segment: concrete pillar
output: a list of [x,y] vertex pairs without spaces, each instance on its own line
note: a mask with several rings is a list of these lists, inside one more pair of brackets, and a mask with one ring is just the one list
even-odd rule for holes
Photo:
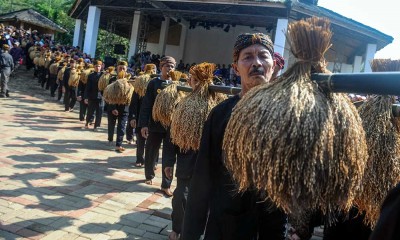
[[159,54],[162,55],[160,56],[165,55],[166,45],[168,37],[168,31],[169,27],[170,19],[169,17],[165,17],[165,19],[162,23],[160,32],[159,45]]
[[84,46],[84,53],[90,54],[92,56],[90,57],[95,57],[95,53],[96,49],[97,41],[99,26],[100,19],[101,9],[95,6],[90,6],[89,9],[87,21],[85,37]]
[[371,65],[370,65],[372,60],[374,59],[374,56],[376,52],[377,46],[376,44],[367,44],[367,46],[365,56],[365,61],[364,72],[372,72]]
[[285,50],[286,38],[285,34],[287,30],[288,26],[288,19],[283,19],[281,18],[277,20],[277,23],[275,31],[274,46],[274,51],[282,55],[285,59],[285,65],[284,69],[287,69],[288,61],[288,56],[290,55],[285,56]]
[[355,56],[353,66],[353,71],[354,73],[358,73],[361,72],[362,68],[362,56]]
[[78,47],[82,48],[83,42],[83,37],[84,25],[82,20],[80,19],[76,19],[75,22],[75,26],[73,40],[73,46],[80,46]]
[[181,25],[181,29],[180,44],[181,54],[177,60],[178,61],[183,59],[185,55],[186,41],[187,37],[188,27],[186,25],[182,24]]
[[141,12],[139,11],[135,11],[131,30],[131,33],[129,45],[128,59],[130,59],[130,57],[136,54],[138,37],[139,37],[139,30],[140,24]]

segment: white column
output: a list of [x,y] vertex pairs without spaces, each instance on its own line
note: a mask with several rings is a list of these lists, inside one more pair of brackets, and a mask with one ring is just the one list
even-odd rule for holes
[[169,17],[165,17],[165,21],[162,22],[160,33],[159,44],[159,54],[162,55],[160,56],[165,55],[166,45],[167,40],[168,36],[168,31],[169,27],[170,19]]
[[367,44],[367,46],[365,56],[365,61],[364,72],[372,72],[371,65],[370,65],[372,60],[374,59],[374,56],[376,52],[377,45],[375,44]]
[[288,24],[288,19],[283,19],[281,18],[277,20],[277,23],[275,31],[274,47],[274,51],[278,53],[284,57],[285,59],[285,65],[284,69],[286,69],[288,64],[288,59],[287,59],[289,55],[285,57],[285,50],[286,38],[285,34],[287,30]]
[[100,19],[101,9],[95,6],[90,6],[89,9],[87,21],[85,37],[84,46],[84,53],[90,54],[92,56],[90,57],[95,57],[95,54],[97,41],[99,26]]
[[141,12],[139,11],[135,11],[131,30],[131,33],[129,46],[128,59],[135,54],[136,54],[136,50],[139,33],[140,20],[141,16]]
[[358,73],[361,72],[362,68],[362,56],[355,56],[353,66],[353,71],[354,73]]
[[82,48],[83,40],[83,31],[84,25],[82,20],[80,19],[76,19],[75,22],[75,26],[73,40],[73,46],[78,46]]
[[183,60],[183,59],[185,55],[186,42],[187,36],[188,27],[186,25],[182,24],[181,25],[181,29],[180,42],[181,56],[176,56],[180,58],[176,60],[178,61],[181,60]]

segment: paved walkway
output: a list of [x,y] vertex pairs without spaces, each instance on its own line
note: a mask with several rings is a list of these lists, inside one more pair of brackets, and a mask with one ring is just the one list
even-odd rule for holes
[[33,72],[21,69],[10,82],[11,98],[0,98],[0,239],[144,239],[166,239],[171,229],[170,215],[171,211],[171,199],[166,197],[158,190],[161,182],[159,169],[153,186],[145,185],[144,180],[144,169],[134,167],[135,157],[134,145],[124,145],[127,149],[123,154],[117,153],[107,144],[106,121],[104,116],[101,130],[97,132],[83,129],[83,124],[78,119],[78,112],[64,112],[62,104],[49,97],[49,91],[41,88],[33,77]]

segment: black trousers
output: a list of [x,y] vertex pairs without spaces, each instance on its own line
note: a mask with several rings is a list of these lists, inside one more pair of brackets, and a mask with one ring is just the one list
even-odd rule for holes
[[100,127],[101,123],[102,116],[103,112],[103,103],[102,99],[89,99],[88,102],[88,106],[86,120],[86,124],[90,123],[89,122],[93,121],[95,114],[95,123],[94,128]]
[[[60,101],[63,95],[62,88],[63,90],[63,82],[61,81],[58,85],[58,95],[57,100]],[[65,99],[65,95],[64,93],[64,97]]]
[[122,146],[123,138],[125,134],[127,121],[128,119],[128,113],[121,111],[117,109],[119,113],[116,117],[109,109],[107,113],[108,121],[108,141],[113,141],[115,126],[117,122],[117,131],[116,146],[118,147]]
[[[136,128],[135,130],[137,139],[136,150],[136,163],[144,164],[144,158],[145,148],[146,140],[141,134],[141,128]],[[158,160],[158,155],[157,158]]]
[[42,88],[44,88],[46,83],[46,69],[43,67],[39,67],[38,71],[40,72],[38,72],[39,76],[39,81],[41,85]]
[[75,88],[67,88],[64,95],[64,99],[65,111],[68,111],[69,109],[73,109],[77,100],[76,93],[76,92]]
[[172,220],[172,230],[177,233],[180,234],[182,229],[183,222],[186,205],[187,199],[190,183],[191,178],[181,178],[177,177],[177,183],[176,188],[173,193],[172,204],[172,212],[171,216]]
[[134,129],[131,127],[130,122],[133,119],[128,119],[128,121],[126,129],[126,138],[128,141],[133,140],[134,134]]
[[50,89],[50,78],[49,69],[45,68],[44,70],[45,82],[46,82],[45,89],[48,90]]
[[55,95],[55,91],[57,90],[58,86],[57,82],[56,81],[57,76],[52,74],[49,75],[50,92],[51,97],[54,97]]
[[85,118],[87,111],[88,106],[89,105],[85,104],[84,99],[81,99],[80,103],[79,101],[80,106],[79,117],[80,121],[86,120],[85,119]]
[[149,132],[149,136],[146,140],[145,155],[145,175],[147,180],[151,180],[155,177],[154,166],[158,160],[159,150],[161,146],[161,143],[163,143],[162,160],[162,181],[161,188],[170,188],[172,180],[168,179],[165,174],[165,159],[169,157],[173,157],[170,150],[173,145],[167,133],[161,133]]

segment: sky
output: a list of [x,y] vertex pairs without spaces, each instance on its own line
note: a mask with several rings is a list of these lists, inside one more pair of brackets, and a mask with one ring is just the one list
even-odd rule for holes
[[376,53],[375,58],[383,58],[400,59],[400,27],[398,27],[398,23],[400,20],[400,15],[398,7],[398,0],[381,0],[377,1],[367,0],[319,0],[318,5],[333,11],[346,17],[354,20],[373,28],[394,38],[393,42],[381,50]]

